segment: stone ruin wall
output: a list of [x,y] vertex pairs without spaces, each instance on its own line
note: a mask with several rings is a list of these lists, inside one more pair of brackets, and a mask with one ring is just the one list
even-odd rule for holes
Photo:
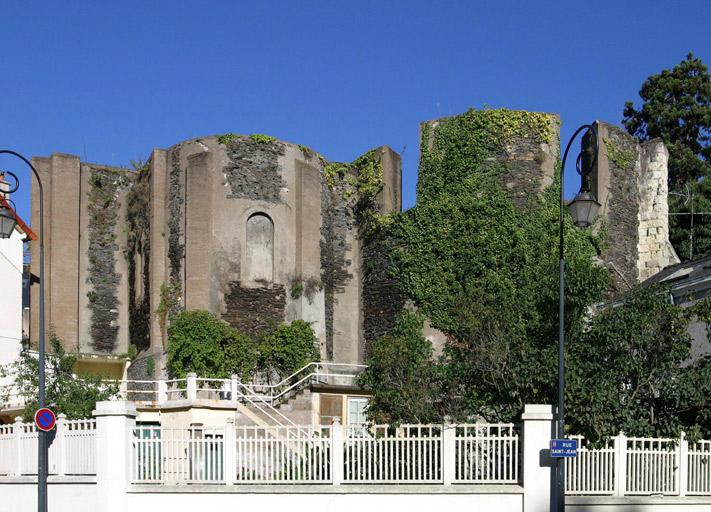
[[[120,217],[105,248],[115,256],[116,296],[116,340],[111,353],[126,352],[129,340],[156,358],[165,352],[164,330],[156,312],[162,301],[164,285],[174,296],[168,316],[184,308],[211,310],[248,334],[256,335],[269,323],[302,318],[313,323],[322,345],[323,360],[361,361],[371,340],[390,329],[394,315],[408,302],[387,274],[386,244],[362,242],[345,191],[324,182],[324,160],[308,148],[279,141],[258,142],[248,136],[236,136],[225,143],[213,137],[190,140],[166,150],[155,150],[143,177],[121,170],[127,180],[116,189],[111,204]],[[659,140],[641,144],[618,128],[599,122],[601,144],[593,186],[602,204],[601,225],[608,230],[608,246],[602,258],[613,276],[613,297],[678,260],[668,240],[666,168],[669,154]],[[55,154],[34,161],[45,180],[47,217],[48,319],[71,350],[92,352],[90,296],[93,287],[87,280],[92,258],[88,240],[90,179],[97,169],[120,170],[80,162],[78,156]],[[502,175],[502,184],[519,206],[553,182],[558,148],[558,118],[554,116],[554,143],[532,146],[530,141],[514,141],[497,158],[510,171]],[[274,248],[270,283],[250,279],[246,222],[255,212],[267,214],[274,223]],[[401,210],[401,162],[398,154],[385,147],[379,149],[385,185],[377,200],[381,214]],[[128,216],[137,214],[142,233],[134,238],[124,227]],[[431,328],[428,337],[441,345],[445,335]],[[37,201],[33,201],[32,222],[38,223]],[[298,297],[291,292],[298,283],[305,289]],[[32,309],[37,312],[37,293],[32,293]],[[33,340],[37,331],[37,315],[33,315]],[[33,258],[37,262],[37,246],[32,244]],[[145,374],[146,363],[136,369]]]
[[619,128],[609,124],[598,122],[599,151],[592,181],[592,190],[601,204],[596,228],[606,230],[606,240],[601,262],[610,269],[611,285],[607,298],[616,299],[636,285],[667,266],[679,261],[669,241],[667,171],[668,153],[661,140],[653,140],[642,143]]

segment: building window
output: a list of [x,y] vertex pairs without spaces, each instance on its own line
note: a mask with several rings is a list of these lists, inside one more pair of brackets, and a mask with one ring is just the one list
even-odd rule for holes
[[362,426],[367,424],[366,410],[368,402],[368,399],[363,397],[348,397],[348,426]]
[[248,218],[246,232],[246,281],[253,282],[269,283],[273,282],[274,226],[270,217],[262,213],[256,213]]

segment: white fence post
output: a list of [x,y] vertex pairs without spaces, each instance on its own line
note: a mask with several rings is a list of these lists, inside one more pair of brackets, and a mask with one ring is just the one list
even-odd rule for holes
[[167,402],[167,382],[163,379],[157,381],[157,402],[160,406]]
[[189,401],[194,402],[197,397],[197,374],[192,372],[187,374],[186,378],[187,398]]
[[103,401],[97,403],[93,414],[96,418],[96,481],[98,501],[96,512],[126,512],[126,496],[130,480],[133,457],[132,443],[137,414],[134,402],[124,401]]
[[239,376],[235,374],[231,375],[230,388],[230,400],[233,404],[237,404],[238,400],[238,392],[239,380]]
[[223,471],[224,479],[226,485],[234,485],[236,478],[236,467],[235,452],[236,448],[235,429],[235,422],[234,418],[227,418],[225,428],[223,440],[223,462],[224,466]]
[[614,496],[623,496],[626,494],[627,472],[627,438],[623,432],[620,432],[617,436],[613,438],[614,442],[614,455],[615,459],[614,470]]
[[23,427],[21,417],[16,417],[13,428],[13,434],[14,436],[16,459],[14,476],[18,476],[22,475],[22,459],[23,455],[22,450],[22,440],[21,436]]
[[553,410],[551,405],[535,404],[526,404],[522,415],[523,427],[523,473],[524,505],[523,512],[547,512],[551,511],[553,484],[552,486],[553,462],[543,455],[549,452],[553,429]]
[[679,465],[676,477],[677,479],[677,490],[679,496],[686,496],[688,488],[689,475],[688,466],[688,456],[689,446],[684,432],[682,432],[680,442],[678,448]]
[[454,483],[456,476],[456,425],[444,424],[442,432],[442,473],[444,485],[451,485]]
[[57,466],[57,474],[63,477],[66,473],[67,461],[68,453],[66,439],[66,430],[67,426],[66,421],[66,416],[64,413],[60,413],[57,418],[55,438],[54,442],[57,443],[55,451],[58,460],[54,460]]
[[343,459],[344,451],[343,428],[338,418],[334,418],[331,428],[331,469],[332,485],[341,485],[344,477],[344,461]]

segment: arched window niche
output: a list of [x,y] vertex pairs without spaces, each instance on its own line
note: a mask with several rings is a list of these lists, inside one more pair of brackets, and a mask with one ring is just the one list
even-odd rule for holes
[[274,227],[273,222],[269,216],[263,213],[255,213],[250,216],[247,221],[246,232],[246,280],[251,283],[269,283],[273,282],[274,237]]

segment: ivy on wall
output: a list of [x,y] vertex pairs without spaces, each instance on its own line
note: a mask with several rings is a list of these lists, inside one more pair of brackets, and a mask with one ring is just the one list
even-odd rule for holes
[[351,248],[347,240],[349,234],[356,230],[361,233],[367,231],[371,223],[380,218],[376,208],[376,197],[383,186],[382,164],[379,153],[373,149],[350,163],[335,162],[324,165],[322,176],[322,219],[320,248],[321,262],[321,282],[324,290],[325,310],[326,354],[329,361],[333,356],[334,312],[337,294],[343,291],[345,286],[352,277],[349,268],[353,262],[346,257]]
[[[423,126],[417,206],[405,212],[388,216],[371,234],[388,254],[388,275],[396,281],[395,295],[409,299],[449,338],[437,372],[442,381],[441,403],[446,404],[447,414],[464,418],[480,414],[492,421],[511,421],[520,413],[523,403],[549,403],[555,399],[555,377],[557,346],[559,177],[545,189],[540,180],[543,159],[554,159],[554,121],[549,115],[501,109],[474,111]],[[576,332],[589,304],[601,299],[608,282],[607,270],[594,264],[601,241],[593,232],[574,228],[569,218],[565,220],[566,289],[568,334]],[[530,184],[524,195],[506,185],[519,154],[531,159],[531,173],[537,165],[539,182]],[[395,353],[390,364],[395,367],[402,363]],[[370,332],[376,335],[383,325],[373,325]]]
[[118,306],[117,287],[121,277],[116,271],[116,252],[119,248],[117,244],[115,230],[119,211],[118,194],[128,183],[124,173],[116,170],[100,168],[90,168],[88,206],[88,235],[89,245],[88,249],[89,263],[87,282],[90,286],[90,290],[87,294],[91,316],[91,337],[94,348],[99,351],[110,352],[115,349],[118,331]]
[[165,302],[170,305],[166,312],[168,318],[182,311],[182,266],[185,250],[183,238],[183,204],[184,200],[183,177],[180,161],[181,148],[177,145],[171,154],[171,165],[169,173],[168,194],[168,249],[169,271],[169,283],[166,289],[169,296]]
[[[133,162],[134,172],[132,185],[127,195],[127,238],[126,257],[128,266],[129,324],[129,339],[131,344],[140,350],[150,347],[150,320],[151,316],[150,305],[150,218],[151,209],[150,162]],[[141,275],[137,276],[137,265],[140,261]],[[140,280],[140,291],[137,285]]]

